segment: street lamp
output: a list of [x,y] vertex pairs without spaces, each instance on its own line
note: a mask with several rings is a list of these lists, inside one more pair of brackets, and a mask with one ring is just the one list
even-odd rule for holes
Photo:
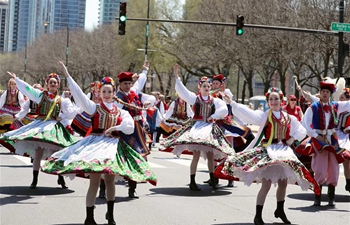
[[[68,65],[69,51],[69,26],[67,22],[67,31],[66,46],[66,66],[68,69]],[[67,85],[67,81],[65,78],[65,88]]]
[[48,25],[51,24],[49,22],[45,22],[44,25],[45,28],[44,33],[46,34],[48,29]]

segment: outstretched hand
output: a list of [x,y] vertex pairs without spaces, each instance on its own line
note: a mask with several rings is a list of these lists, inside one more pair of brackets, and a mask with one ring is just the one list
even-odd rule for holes
[[16,78],[16,77],[15,73],[7,71],[8,74],[14,78]]
[[149,61],[147,60],[145,60],[144,64],[142,68],[144,69],[142,70],[147,70],[148,72],[149,68]]
[[177,80],[179,77],[179,66],[180,65],[177,64],[173,65],[173,69],[175,77]]
[[70,76],[68,72],[68,70],[64,63],[61,61],[59,61],[59,63],[61,66],[66,77],[70,77]]

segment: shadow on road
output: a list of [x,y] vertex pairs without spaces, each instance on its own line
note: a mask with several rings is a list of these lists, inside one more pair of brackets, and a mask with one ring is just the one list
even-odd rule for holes
[[1,165],[0,167],[16,168],[31,168],[34,166],[30,165]]
[[[119,202],[118,203],[122,202],[126,202],[136,200],[128,197],[115,197],[115,202]],[[96,198],[95,201],[95,205],[102,205],[107,204],[107,200],[106,199]]]
[[[295,194],[290,194],[286,196],[293,199],[297,199],[307,201],[314,201],[314,194],[312,193],[299,193]],[[350,202],[350,196],[348,195],[337,195],[336,193],[335,198],[335,202],[339,202],[343,203],[346,202]],[[321,197],[321,201],[328,201],[328,199],[327,194],[323,193]]]
[[208,185],[198,186],[203,190],[199,191],[192,191],[187,187],[178,187],[160,188],[156,188],[150,189],[151,194],[148,195],[159,195],[157,194],[164,195],[178,196],[197,197],[204,197],[217,196],[228,195],[232,193],[232,191],[226,191],[222,189],[218,189],[214,191]]
[[20,201],[26,201],[24,200],[32,199],[32,197],[28,196],[19,196],[13,195],[11,196],[7,196],[3,198],[0,198],[0,206],[8,205],[9,204],[37,204],[35,203],[23,203]]
[[30,189],[29,186],[7,186],[5,187],[1,187],[0,192],[2,194],[18,196],[32,196],[51,195],[57,195],[73,193],[75,191],[73,190],[67,189],[63,189],[59,187],[40,187],[40,186],[35,189]]

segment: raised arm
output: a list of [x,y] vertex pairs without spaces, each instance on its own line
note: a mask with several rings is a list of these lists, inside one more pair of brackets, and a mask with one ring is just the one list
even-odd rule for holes
[[147,75],[149,68],[149,62],[150,61],[146,60],[143,66],[143,70],[141,74],[139,74],[139,76],[137,80],[134,84],[132,88],[130,89],[136,92],[138,95],[141,92],[145,84],[147,79]]
[[69,74],[67,69],[65,65],[61,62],[59,62],[62,67],[67,80],[72,94],[77,103],[79,103],[78,106],[80,107],[86,112],[91,115],[92,114],[95,112],[96,108],[96,104],[87,97],[80,88],[79,86],[73,79]]
[[27,96],[29,99],[37,103],[41,103],[39,102],[41,101],[43,92],[39,90],[34,88],[30,85],[24,81],[18,78],[15,74],[11,72],[6,72],[15,79],[17,86],[18,90],[22,93],[21,94],[23,98],[23,95]]

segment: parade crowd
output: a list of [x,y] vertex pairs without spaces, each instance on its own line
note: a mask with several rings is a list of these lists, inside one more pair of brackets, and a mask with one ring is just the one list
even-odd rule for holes
[[[336,189],[339,177],[339,164],[343,164],[346,183],[345,189],[350,192],[350,89],[338,85],[337,81],[323,81],[319,83],[320,92],[314,95],[297,86],[301,96],[300,100],[294,95],[285,96],[278,87],[270,87],[265,95],[268,107],[265,112],[263,108],[255,110],[250,106],[234,102],[232,93],[226,86],[226,78],[221,74],[216,74],[212,78],[202,77],[198,80],[198,92],[190,92],[179,78],[179,66],[174,64],[175,88],[175,97],[165,96],[158,92],[147,94],[142,92],[146,82],[150,62],[145,61],[140,74],[129,72],[121,72],[116,76],[117,85],[112,77],[105,77],[100,81],[91,82],[91,90],[86,95],[70,75],[63,62],[59,63],[68,85],[60,95],[61,80],[58,74],[52,73],[47,76],[43,85],[39,84],[31,85],[20,79],[13,72],[8,72],[9,78],[7,90],[2,93],[0,99],[0,144],[15,154],[32,158],[33,169],[31,189],[36,189],[39,183],[39,171],[57,176],[57,184],[66,189],[65,177],[90,180],[85,202],[86,212],[85,225],[96,225],[94,214],[96,196],[107,199],[107,208],[105,217],[109,225],[116,224],[114,215],[115,193],[115,181],[126,180],[128,184],[128,197],[135,199],[139,198],[136,193],[137,183],[146,182],[156,186],[158,180],[147,162],[147,157],[157,142],[163,154],[172,153],[178,157],[182,154],[192,155],[189,176],[189,191],[201,191],[196,182],[197,165],[201,157],[207,161],[209,176],[207,183],[216,191],[219,179],[226,179],[228,187],[233,187],[233,181],[242,182],[249,187],[253,183],[260,183],[260,189],[256,196],[254,225],[265,225],[262,215],[264,204],[271,185],[277,185],[275,218],[279,218],[286,224],[291,224],[284,209],[287,185],[299,185],[303,191],[314,191],[314,207],[321,206],[322,188],[327,186],[328,206],[336,206]],[[257,133],[253,133],[247,124],[259,126]],[[83,137],[77,141],[76,135]],[[46,162],[40,167],[42,159]]]

